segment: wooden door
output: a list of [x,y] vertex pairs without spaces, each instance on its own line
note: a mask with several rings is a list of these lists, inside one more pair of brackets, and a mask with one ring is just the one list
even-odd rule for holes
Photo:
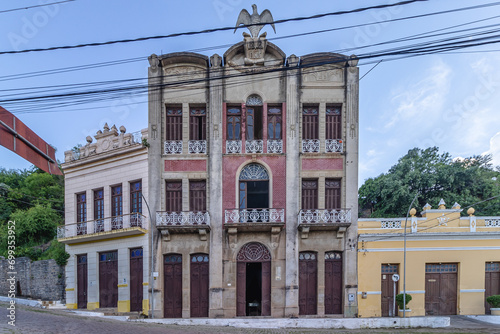
[[262,299],[261,316],[271,316],[271,262],[262,262]]
[[77,308],[87,308],[87,292],[88,284],[87,255],[86,254],[82,255],[77,255]]
[[[396,309],[395,314],[393,313],[394,307],[394,281],[392,280],[392,276],[398,273],[399,265],[383,264],[381,270],[382,274],[381,281],[381,312],[383,317],[390,317],[397,316],[397,310],[398,306],[396,304]],[[396,294],[398,294],[399,288],[398,284],[396,282]]]
[[315,252],[301,252],[299,255],[299,315],[313,315],[317,314],[317,257]]
[[342,314],[342,253],[338,252],[326,252],[325,255],[325,314]]
[[237,316],[246,316],[246,262],[238,262],[237,265]]
[[110,308],[117,307],[118,295],[118,255],[116,250],[111,252],[104,252],[99,255],[100,259],[99,264],[99,308]]
[[169,255],[165,255],[164,260],[164,318],[182,318],[182,256],[178,254],[171,254]]
[[425,285],[425,303],[426,315],[452,315],[456,314],[457,300],[457,264],[426,264]]
[[500,262],[494,262],[490,263],[486,263],[485,268],[485,314],[491,314],[490,305],[486,302],[486,298],[492,295],[500,295]]
[[130,312],[142,311],[143,289],[143,248],[138,248],[136,249],[131,249],[130,252]]
[[196,254],[191,256],[190,275],[190,309],[191,317],[208,317],[209,309],[209,256],[206,254]]

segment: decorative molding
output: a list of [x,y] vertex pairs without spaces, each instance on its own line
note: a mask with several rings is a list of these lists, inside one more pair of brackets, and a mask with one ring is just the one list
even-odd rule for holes
[[183,145],[182,140],[177,140],[179,141],[165,141],[164,144],[164,154],[182,154],[183,150]]
[[247,140],[245,143],[245,152],[248,153],[263,153],[263,140]]
[[188,153],[193,154],[206,154],[207,152],[207,141],[205,140],[189,140],[188,143]]
[[325,144],[325,152],[328,153],[343,153],[343,141],[339,139],[326,139]]

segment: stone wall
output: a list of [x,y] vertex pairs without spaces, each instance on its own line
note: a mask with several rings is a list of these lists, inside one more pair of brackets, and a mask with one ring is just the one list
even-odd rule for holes
[[14,274],[8,267],[8,261],[4,259],[0,260],[0,295],[7,296],[9,289],[9,282],[6,280],[15,275],[16,281],[16,297],[26,297],[36,299],[55,301],[64,301],[65,295],[64,268],[57,265],[54,259],[32,262],[28,257],[21,257],[16,259]]

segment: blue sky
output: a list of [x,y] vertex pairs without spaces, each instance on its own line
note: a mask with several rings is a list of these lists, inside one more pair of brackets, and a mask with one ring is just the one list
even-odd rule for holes
[[[360,81],[360,182],[385,172],[411,148],[436,146],[456,157],[487,153],[493,153],[495,164],[500,165],[500,66],[500,45],[493,44],[469,50],[482,52],[440,54],[389,61],[384,60]],[[251,3],[257,3],[259,12],[268,8],[276,20],[388,3],[396,1],[286,1],[201,0],[187,1],[152,0],[142,1],[120,0],[78,0],[56,5],[1,13],[0,51],[18,50],[113,40],[200,30],[234,25],[242,7],[251,12]],[[147,77],[148,55],[200,49],[237,43],[242,40],[241,29],[234,34],[230,31],[125,44],[0,56],[0,101],[11,95],[9,89],[37,87]],[[378,9],[359,13],[276,25],[276,35],[269,26],[264,29],[270,39],[299,33],[364,23],[375,23],[368,26],[294,38],[288,38],[272,41],[289,56],[325,51],[340,52],[348,48],[358,48],[345,54],[382,50],[385,46],[360,49],[364,46],[492,17],[499,13],[500,6],[397,22],[385,23],[380,21],[486,3],[482,1],[431,0],[390,9]],[[63,152],[79,143],[84,144],[86,136],[92,135],[106,123],[126,126],[128,132],[147,128],[147,96],[130,94],[115,101],[100,101],[45,110],[26,106],[6,107],[49,143],[57,148],[57,158],[63,161]],[[125,64],[6,81],[5,76],[132,58],[143,59]],[[30,164],[6,149],[0,147],[0,166],[6,168],[29,168]],[[5,0],[0,3],[0,11],[52,2],[58,0]],[[500,23],[500,18],[493,18],[487,21],[465,26],[460,29]],[[361,77],[375,65],[359,61]],[[222,55],[228,47],[199,52],[209,56],[215,53]]]

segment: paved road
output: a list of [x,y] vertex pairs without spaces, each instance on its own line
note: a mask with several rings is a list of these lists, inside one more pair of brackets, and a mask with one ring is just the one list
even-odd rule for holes
[[305,333],[309,334],[318,333],[385,333],[389,334],[402,333],[483,333],[487,334],[500,333],[500,326],[476,321],[460,316],[452,317],[452,327],[444,329],[413,329],[405,330],[401,329],[359,330],[332,330],[310,329],[241,329],[229,327],[194,326],[185,326],[150,324],[118,321],[105,318],[79,316],[63,310],[47,310],[17,305],[16,310],[16,327],[8,325],[6,304],[0,303],[0,333],[45,334],[92,334],[105,333],[134,334],[138,333],[189,334],[233,333],[238,334],[270,334]]

